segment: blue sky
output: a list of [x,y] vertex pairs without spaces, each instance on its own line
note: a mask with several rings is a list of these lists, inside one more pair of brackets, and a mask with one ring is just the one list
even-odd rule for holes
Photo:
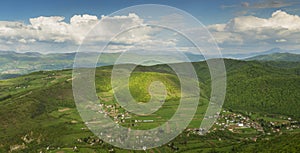
[[300,6],[299,4],[293,4],[292,1],[286,1],[281,3],[291,4],[283,7],[272,8],[272,6],[264,8],[252,8],[246,9],[241,6],[243,2],[253,3],[258,3],[265,4],[269,1],[257,1],[249,0],[251,1],[232,0],[228,1],[216,0],[207,1],[187,0],[149,0],[145,1],[141,0],[110,0],[106,1],[94,0],[25,0],[27,1],[19,0],[7,0],[5,1],[1,1],[0,10],[0,20],[23,21],[28,22],[29,18],[40,16],[63,16],[67,18],[67,19],[76,14],[84,14],[103,15],[107,15],[120,9],[134,5],[143,4],[162,4],[171,6],[176,7],[185,11],[191,14],[200,20],[205,24],[209,24],[226,22],[232,18],[239,15],[243,11],[248,11],[247,15],[253,13],[260,17],[266,17],[279,8],[292,12],[299,15],[300,11],[296,9]]
[[75,14],[84,14],[103,15],[107,15],[122,8],[127,7],[134,5],[149,3],[154,4],[163,4],[173,6],[179,8],[188,12],[192,14],[196,17],[204,20],[201,22],[207,23],[211,23],[222,22],[228,20],[232,16],[229,9],[222,9],[221,6],[224,5],[232,5],[233,3],[224,3],[220,1],[200,2],[193,0],[154,0],[150,1],[132,0],[111,0],[107,1],[91,0],[88,1],[84,0],[47,0],[43,1],[39,0],[31,0],[27,1],[17,0],[9,0],[1,2],[0,11],[0,20],[18,20],[27,22],[28,18],[39,16],[51,16],[55,15],[62,16],[69,18]]
[[[107,1],[91,0],[29,0],[25,1],[21,0],[9,0],[1,2],[0,9],[0,43],[2,47],[0,50],[27,51],[52,52],[51,50],[58,50],[62,48],[61,52],[69,52],[74,51],[74,48],[68,48],[68,46],[76,44],[82,39],[78,35],[67,38],[64,30],[60,36],[58,33],[62,32],[56,30],[65,28],[70,32],[70,20],[75,16],[85,14],[90,16],[82,16],[75,18],[80,21],[85,18],[89,20],[100,20],[102,15],[106,16],[114,12],[127,7],[140,4],[162,4],[175,7],[190,13],[205,25],[215,38],[219,46],[224,52],[233,53],[260,51],[266,50],[277,47],[293,50],[300,48],[299,44],[300,40],[300,28],[296,28],[300,25],[300,3],[296,0],[232,0],[228,1],[216,0],[207,1],[185,0],[151,0],[146,1],[138,0],[111,0]],[[45,31],[28,31],[33,28],[41,28]],[[57,29],[49,29],[54,23]],[[37,32],[41,33],[37,36],[33,34]],[[131,19],[136,17],[131,15]],[[42,16],[47,18],[38,18]],[[74,25],[71,30],[74,30]],[[95,15],[97,19],[93,18]]]

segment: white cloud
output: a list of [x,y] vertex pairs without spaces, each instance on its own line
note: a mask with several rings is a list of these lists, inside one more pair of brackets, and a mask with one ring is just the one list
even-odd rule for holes
[[276,42],[286,42],[288,40],[282,39],[278,39],[280,40],[276,40]]
[[232,48],[237,47],[246,47],[250,49],[256,49],[255,46],[263,46],[266,48],[281,47],[277,45],[287,45],[282,47],[288,47],[295,48],[298,44],[300,40],[300,17],[296,15],[292,15],[285,12],[281,10],[278,10],[272,13],[271,17],[267,18],[261,18],[253,16],[244,16],[238,17],[231,19],[228,23],[224,24],[218,24],[207,26],[212,33],[216,40],[223,49],[229,46]]
[[297,4],[299,2],[290,2],[282,0],[281,1],[275,0],[264,0],[257,3],[254,3],[253,6],[250,7],[260,9],[271,8],[280,8],[293,5]]
[[247,2],[242,2],[241,5],[243,7],[249,7],[251,5]]
[[[178,36],[174,35],[174,33],[165,29],[149,26],[145,26],[145,21],[133,12],[129,14],[121,16],[103,16],[99,17],[92,15],[74,15],[68,22],[64,17],[58,16],[53,16],[47,17],[43,16],[29,19],[29,23],[27,24],[21,22],[5,21],[0,21],[0,40],[1,50],[29,51],[50,52],[66,52],[75,51],[83,40],[85,44],[95,50],[100,49],[96,45],[109,41],[116,31],[125,30],[133,26],[139,26],[125,31],[112,40],[108,49],[114,52],[123,51],[133,48],[141,48],[153,50],[171,50],[177,47],[185,50],[189,50],[183,47],[190,47]],[[221,48],[225,50],[242,50],[246,48],[253,51],[258,49],[263,50],[275,47],[286,47],[294,49],[300,47],[300,17],[296,15],[292,15],[281,10],[277,10],[268,18],[263,18],[252,16],[242,16],[231,19],[228,23],[209,25],[208,28]],[[185,22],[180,15],[172,14],[149,22],[155,24],[155,23],[166,22],[181,27],[190,24]],[[207,40],[204,29],[197,27],[190,25],[182,31],[189,33],[195,33],[196,37],[201,41],[210,42],[214,40]],[[96,25],[95,30],[90,33],[89,39],[85,39],[89,31]],[[100,28],[96,26],[100,20],[102,20]]]
[[233,5],[223,5],[220,7],[224,9],[229,8],[235,8],[240,7],[254,9],[259,9],[276,8],[281,8],[290,6],[295,5],[300,3],[296,1],[292,1],[282,0],[281,1],[275,0],[261,0],[257,2],[241,2],[240,5],[235,4]]
[[[57,45],[60,46],[69,46],[63,48],[70,48],[72,45],[77,47],[71,47],[73,52],[78,46],[85,38],[89,31],[99,23],[100,19],[96,16],[84,14],[85,15],[75,15],[71,17],[69,22],[66,22],[64,17],[58,16],[52,16],[48,17],[42,16],[35,18],[29,18],[29,25],[21,22],[0,21],[0,38],[1,42],[4,42],[1,49],[18,50],[27,49],[27,51],[40,51],[45,50],[45,47]],[[101,29],[96,29],[98,33],[92,33],[90,39],[85,41],[85,43],[108,41],[113,35],[115,31],[124,30],[132,26],[140,25],[142,26],[144,22],[140,17],[133,13],[122,16],[101,16],[102,23]],[[152,32],[150,27],[143,27],[136,30],[132,30],[114,40],[119,43],[127,43],[131,44],[137,42],[145,42],[145,40],[149,38],[148,34]],[[71,51],[69,50],[60,50],[63,51]],[[27,46],[23,47],[25,43]],[[44,45],[48,43],[48,45]]]
[[300,17],[296,15],[291,15],[283,11],[279,10],[273,13],[271,17],[267,19],[255,17],[256,16],[244,16],[235,18],[231,20],[226,24],[219,24],[210,26],[210,28],[215,30],[222,31],[226,30],[229,31],[244,31],[262,28],[278,29],[299,30],[300,28]]

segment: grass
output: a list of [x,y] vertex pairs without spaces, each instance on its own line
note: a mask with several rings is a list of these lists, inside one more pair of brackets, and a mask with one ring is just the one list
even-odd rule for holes
[[[22,137],[28,135],[34,140],[30,143],[26,143],[27,147],[23,152],[30,152],[38,150],[44,150],[49,146],[54,148],[48,152],[73,152],[73,147],[78,146],[80,152],[106,152],[113,147],[106,143],[92,145],[86,142],[78,142],[78,140],[91,139],[95,137],[86,127],[78,113],[73,100],[71,81],[71,70],[63,71],[37,72],[12,79],[0,81],[0,151],[7,152],[11,145],[19,144],[23,143]],[[228,91],[226,96],[225,107],[234,111],[246,114],[252,113],[250,117],[255,120],[262,119],[268,122],[284,122],[288,116],[297,119],[298,113],[292,114],[285,110],[298,110],[299,103],[298,95],[299,87],[296,86],[299,78],[294,72],[294,70],[268,67],[265,69],[263,64],[250,62],[232,61],[226,61],[227,67],[230,65],[228,75]],[[178,79],[168,67],[160,65],[149,67],[137,67],[130,79],[130,92],[137,101],[148,103],[150,96],[147,90],[152,81],[160,81],[164,83],[168,94],[165,102],[160,109],[150,116],[141,116],[130,114],[131,119],[127,119],[123,126],[129,127],[132,120],[154,120],[154,122],[140,123],[132,129],[150,129],[158,126],[164,123],[173,116],[177,109],[181,91]],[[183,133],[170,142],[179,148],[178,152],[209,152],[218,151],[231,152],[236,149],[248,148],[250,151],[252,146],[265,144],[265,141],[255,143],[243,139],[255,137],[258,133],[252,129],[248,128],[238,129],[239,133],[232,133],[228,131],[215,131],[203,136],[193,134]],[[193,63],[198,71],[201,90],[201,97],[194,117],[188,128],[198,128],[204,116],[209,102],[210,92],[210,82],[205,63]],[[111,105],[116,104],[116,100],[113,96],[113,91],[110,82],[111,67],[104,67],[98,68],[96,72],[96,84],[97,94],[102,103],[106,105]],[[176,151],[166,144],[158,148],[148,150],[148,152],[172,152]],[[144,152],[142,151],[131,151],[114,148],[115,152]],[[283,135],[280,139],[284,142],[293,136],[288,135]],[[298,136],[299,130],[283,131]],[[274,111],[266,109],[269,106],[273,108],[281,108]],[[119,112],[125,113],[127,111],[120,107]],[[266,99],[266,106],[260,103]],[[292,102],[282,104],[281,101],[285,101]],[[288,96],[278,98],[286,93]],[[280,81],[288,81],[284,83],[280,83]],[[294,90],[282,91],[287,89],[292,89]],[[271,134],[270,138],[276,137]],[[270,146],[273,144],[266,143]],[[299,142],[297,138],[295,141]]]

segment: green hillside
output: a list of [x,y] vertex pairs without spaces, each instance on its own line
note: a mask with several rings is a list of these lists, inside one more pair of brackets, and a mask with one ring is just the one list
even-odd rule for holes
[[[228,76],[227,93],[226,97],[225,106],[226,107],[238,110],[253,111],[259,111],[267,113],[282,114],[298,117],[300,117],[300,112],[295,108],[299,107],[299,101],[300,95],[298,92],[299,88],[298,85],[300,82],[299,73],[300,67],[292,68],[281,68],[269,66],[263,63],[255,62],[227,61],[226,64],[228,68]],[[231,65],[239,65],[237,66],[229,66]],[[231,68],[236,67],[233,69]]]
[[[41,71],[11,79],[0,81],[0,152],[15,151],[31,152],[35,151],[62,152],[73,152],[74,145],[80,148],[79,152],[107,152],[113,148],[115,152],[128,152],[128,151],[115,148],[108,144],[102,142],[89,131],[80,117],[75,107],[72,92],[72,86],[71,69],[61,71]],[[200,136],[192,132],[186,131],[170,143],[150,151],[155,152],[175,152],[179,146],[179,152],[196,152],[201,150],[205,152],[238,150],[250,152],[254,150],[253,146],[273,145],[265,140],[277,138],[276,134],[266,135],[265,133],[271,132],[275,129],[270,122],[282,123],[286,126],[290,126],[300,120],[300,101],[300,74],[300,67],[279,67],[264,63],[232,60],[225,60],[227,71],[227,93],[224,108],[230,112],[225,111],[224,116],[237,113],[252,119],[250,121],[260,125],[255,128],[238,129],[242,132],[231,133],[217,125],[213,126],[217,129],[204,136]],[[166,84],[168,95],[165,103],[162,108],[151,116],[136,116],[117,106],[110,84],[110,79],[112,66],[108,66],[97,68],[96,77],[96,87],[98,96],[105,105],[115,105],[118,111],[107,108],[112,119],[115,115],[124,114],[130,118],[121,123],[122,126],[131,127],[135,129],[147,129],[161,125],[173,115],[177,108],[180,96],[180,87],[178,79],[167,65],[157,65],[155,66],[138,66],[132,74],[129,87],[133,97],[138,101],[146,103],[149,99],[148,86],[153,81],[160,81]],[[198,62],[193,64],[197,72],[200,83],[202,97],[199,104],[198,109],[189,127],[191,129],[199,127],[200,123],[204,116],[210,96],[210,76],[206,62]],[[299,135],[300,130],[294,130],[292,134],[287,130],[279,129],[283,132],[288,134],[280,136],[280,140],[284,141],[294,134]],[[149,123],[135,123],[131,120],[146,120],[152,118],[156,121]],[[247,138],[258,137],[258,142],[254,143]],[[261,125],[264,132],[258,132]],[[274,140],[275,145],[281,143]],[[287,119],[289,116],[293,121]],[[223,122],[222,117],[219,122]],[[294,141],[299,142],[299,138]]]

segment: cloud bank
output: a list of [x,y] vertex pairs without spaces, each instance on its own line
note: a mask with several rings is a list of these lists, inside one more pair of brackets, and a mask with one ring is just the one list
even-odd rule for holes
[[[26,50],[33,50],[39,51],[38,49],[43,50],[43,46],[48,45],[52,46],[56,45],[59,46],[63,46],[67,48],[72,45],[76,47],[73,47],[73,51],[82,42],[87,34],[94,26],[98,24],[101,19],[104,25],[99,34],[97,38],[93,38],[93,41],[103,41],[109,39],[111,35],[110,31],[117,29],[124,29],[133,25],[139,25],[143,24],[143,19],[139,18],[136,14],[130,14],[127,16],[115,16],[113,17],[103,16],[102,15],[100,19],[96,16],[84,14],[85,15],[75,15],[71,17],[69,22],[66,22],[64,17],[60,16],[52,16],[48,17],[42,16],[35,18],[29,18],[29,24],[27,24],[20,22],[0,21],[0,42],[2,47],[1,50],[15,50],[19,51]],[[138,41],[140,41],[135,39],[142,39],[136,36],[134,40],[132,37],[124,38],[123,36],[123,40],[118,40],[128,43]],[[140,31],[143,35],[147,35],[146,30]],[[136,33],[137,36],[142,35],[137,33]]]
[[300,17],[296,15],[292,15],[285,12],[281,10],[278,10],[272,13],[271,17],[267,18],[261,18],[253,16],[244,16],[238,17],[231,19],[228,23],[222,24],[216,24],[208,26],[209,31],[210,30],[217,41],[222,48],[229,48],[229,46],[236,47],[237,49],[242,48],[249,48],[254,49],[260,46],[265,48],[282,47],[286,47],[292,49],[296,49],[300,47],[298,44],[300,41]]
[[[133,47],[140,46],[146,49],[152,49],[166,47],[172,47],[176,46],[174,38],[171,39],[163,38],[165,36],[158,37],[154,37],[159,33],[160,29],[147,26],[144,26],[144,20],[134,13],[129,13],[128,15],[120,16],[102,16],[99,18],[96,16],[86,14],[82,15],[75,15],[67,22],[63,16],[52,16],[48,17],[42,16],[35,18],[29,18],[29,24],[27,24],[20,22],[0,21],[0,44],[2,44],[0,50],[8,50],[24,52],[27,51],[36,51],[44,53],[55,52],[72,52],[76,51],[80,44],[84,42],[84,47],[88,46],[87,51],[92,51],[99,50],[102,43],[109,41],[111,42],[108,48],[109,51],[116,52],[124,51]],[[115,38],[111,40],[115,31],[123,31],[133,26],[140,26],[140,27],[126,31]],[[100,21],[101,19],[101,29],[97,28],[96,33],[92,33],[88,38],[86,37],[89,33]]]
[[[113,52],[125,51],[135,46],[142,46],[143,48],[160,49],[163,47],[178,48],[189,50],[183,41],[177,38],[175,34],[164,32],[159,29],[147,26],[143,26],[145,23],[144,19],[133,13],[122,16],[103,16],[99,17],[87,14],[81,15],[74,15],[68,22],[63,16],[52,16],[48,17],[42,16],[35,18],[30,18],[28,23],[8,21],[0,21],[0,50],[17,51],[23,52],[28,51],[36,51],[44,53],[55,52],[72,52],[76,51],[81,42],[90,43],[92,48],[93,43],[105,42],[112,37],[112,31],[120,30],[124,30],[134,25],[142,25],[139,28],[133,29],[121,34],[116,38],[112,40],[108,49]],[[298,49],[300,40],[300,17],[297,15],[293,15],[281,10],[276,10],[269,18],[262,18],[254,16],[240,16],[232,19],[226,23],[209,25],[207,27],[224,53],[249,52],[261,51],[276,47],[281,47],[287,49]],[[101,19],[102,23],[102,29],[98,29],[99,33],[95,33],[90,40],[84,38],[92,28],[98,24]],[[183,21],[173,17],[175,20],[169,19],[174,24],[181,25]],[[244,3],[243,7],[249,7],[249,3]],[[186,31],[193,33],[193,29],[186,29]],[[164,22],[159,20],[156,22]]]

